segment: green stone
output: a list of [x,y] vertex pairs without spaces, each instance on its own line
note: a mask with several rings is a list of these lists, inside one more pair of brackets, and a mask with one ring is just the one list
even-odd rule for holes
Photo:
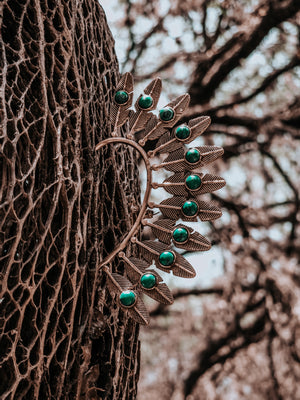
[[181,243],[187,241],[189,235],[187,229],[183,228],[176,228],[173,233],[173,238],[175,242],[177,242]]
[[120,295],[120,301],[123,306],[129,307],[133,305],[136,301],[136,295],[133,291],[129,290],[125,290],[127,291],[123,291]]
[[171,107],[165,107],[159,111],[159,116],[161,120],[166,122],[172,120],[174,116],[175,112],[174,111]]
[[202,181],[199,175],[196,175],[192,174],[187,177],[185,182],[188,189],[192,190],[196,190],[200,188],[202,184]]
[[144,96],[141,96],[138,102],[139,107],[143,109],[147,109],[151,107],[153,104],[153,100],[151,96],[147,95],[142,95]]
[[115,102],[120,105],[127,103],[127,102],[129,98],[129,96],[127,92],[125,91],[117,91],[115,95]]
[[156,278],[154,274],[150,273],[146,273],[141,277],[140,281],[143,288],[144,287],[146,289],[152,289],[156,284]]
[[167,266],[171,266],[174,263],[175,259],[174,253],[170,251],[165,251],[160,254],[159,259],[160,264],[167,267]]
[[195,216],[198,212],[198,206],[196,202],[192,201],[187,201],[183,204],[182,208],[183,214],[187,216]]
[[185,159],[190,163],[195,163],[199,161],[200,159],[200,152],[195,148],[191,148],[193,149],[189,149],[185,155]]
[[185,125],[181,125],[176,128],[175,133],[176,137],[180,140],[184,140],[188,138],[190,135],[190,129]]

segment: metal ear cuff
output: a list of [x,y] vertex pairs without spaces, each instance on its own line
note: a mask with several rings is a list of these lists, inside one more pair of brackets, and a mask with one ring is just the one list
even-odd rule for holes
[[[214,205],[201,200],[200,195],[218,190],[225,185],[225,180],[218,176],[200,173],[200,168],[214,161],[223,154],[223,148],[215,146],[203,146],[186,148],[186,146],[203,133],[210,124],[210,117],[202,116],[191,120],[186,124],[176,125],[189,105],[190,96],[186,94],[180,96],[158,111],[158,117],[150,111],[156,109],[162,87],[160,77],[154,80],[144,89],[144,94],[140,95],[134,105],[135,111],[131,109],[133,97],[133,76],[126,72],[118,83],[111,109],[110,118],[114,128],[112,136],[96,145],[96,151],[110,144],[122,143],[135,148],[143,159],[147,174],[147,185],[143,201],[135,222],[125,238],[112,253],[107,256],[98,267],[106,271],[108,288],[121,308],[128,311],[133,319],[141,324],[149,324],[149,314],[141,297],[143,293],[164,304],[171,304],[173,300],[172,294],[152,265],[153,260],[157,269],[182,277],[190,278],[196,275],[192,266],[175,248],[191,251],[208,251],[211,246],[209,241],[192,228],[176,221],[210,221],[222,216],[221,210]],[[163,187],[172,197],[165,199],[159,204],[149,201],[151,190]],[[109,265],[116,255],[124,262],[126,277],[110,271]],[[152,181],[152,172],[163,168],[175,173],[161,183]],[[148,225],[157,239],[141,241],[136,237],[137,231]],[[151,159],[158,154],[168,153],[167,157],[159,164],[152,164]],[[140,258],[132,257],[127,247],[129,243],[137,247]],[[127,122],[129,126],[127,137],[118,136],[120,127]],[[143,148],[148,140],[156,141],[155,149],[147,152]],[[158,209],[161,214],[158,218],[151,218],[153,209]],[[135,133],[139,133],[139,141],[135,140]]]

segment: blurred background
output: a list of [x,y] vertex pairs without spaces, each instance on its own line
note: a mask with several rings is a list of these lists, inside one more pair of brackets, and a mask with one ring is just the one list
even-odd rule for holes
[[[113,34],[121,72],[133,72],[136,97],[152,79],[159,76],[163,79],[163,90],[159,106],[163,106],[178,95],[188,92],[192,97],[186,117],[191,118],[203,115],[210,115],[213,123],[196,144],[213,144],[224,147],[225,153],[221,160],[208,167],[208,171],[226,178],[227,186],[209,197],[222,207],[223,217],[211,223],[200,222],[196,229],[210,240],[214,246],[208,253],[187,254],[188,259],[197,271],[197,278],[187,280],[162,274],[174,293],[175,303],[166,308],[149,301],[152,317],[150,328],[143,328],[141,332],[141,371],[138,400],[196,400],[275,399],[294,400],[300,399],[300,270],[299,262],[300,246],[299,208],[300,168],[300,0],[290,0],[221,0],[211,1],[189,0],[105,0],[101,2]],[[165,193],[153,191],[158,200],[167,197]]]

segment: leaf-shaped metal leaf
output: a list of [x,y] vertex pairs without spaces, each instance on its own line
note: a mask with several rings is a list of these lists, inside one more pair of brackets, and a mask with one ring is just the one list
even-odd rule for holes
[[177,173],[166,179],[163,183],[158,184],[154,187],[163,187],[168,193],[176,195],[185,196],[189,193],[194,195],[198,195],[206,193],[210,193],[219,189],[225,186],[226,182],[222,177],[209,174],[204,175],[201,179],[202,183],[198,190],[189,190],[185,184],[185,180],[189,174],[185,174],[183,173]]
[[150,138],[151,133],[155,131],[158,136],[158,137],[162,135],[166,132],[167,132],[167,127],[163,125],[159,119],[156,115],[152,114],[151,117],[144,130],[142,130],[139,134],[141,138],[138,142],[143,147]]
[[186,200],[186,197],[175,196],[164,200],[159,204],[150,204],[152,208],[159,208],[165,218],[176,220],[180,219],[187,221],[196,221],[198,216],[202,221],[206,221],[213,220],[219,218],[222,214],[221,210],[217,207],[206,202],[198,200],[194,198],[189,198],[189,200],[193,201],[197,204],[198,208],[198,213],[194,216],[187,216],[182,212],[182,207]]
[[144,146],[147,140],[153,140],[158,138],[165,132],[167,128],[172,128],[181,117],[183,113],[188,106],[191,97],[187,94],[185,94],[180,96],[173,101],[169,103],[166,107],[171,107],[174,111],[174,118],[167,122],[160,119],[153,115],[145,129],[142,133],[142,139],[139,140],[139,145]]
[[222,216],[222,212],[220,208],[213,204],[198,200],[198,204],[199,208],[198,215],[202,222],[203,221],[208,221],[217,219],[221,217]]
[[[155,236],[161,241],[165,243],[169,244],[172,238],[174,246],[190,251],[205,251],[210,249],[211,245],[209,241],[203,236],[191,228],[181,224],[175,226],[175,222],[169,219],[163,219],[153,223],[147,222],[146,225],[150,226]],[[173,238],[173,234],[174,230],[179,228],[184,228],[189,232],[189,236],[187,241],[182,243],[176,242]]]
[[[186,278],[193,278],[196,274],[194,269],[190,263],[181,255],[179,254],[173,249],[158,241],[153,241],[149,240],[141,242],[137,240],[136,243],[139,247],[143,258],[150,263],[154,260],[157,268],[165,272],[171,273],[169,272],[172,271],[173,275]],[[159,255],[163,252],[168,250],[172,251],[175,256],[175,261],[173,265],[169,267],[164,267],[159,261]]]
[[207,129],[211,122],[211,118],[208,116],[200,116],[189,121],[188,125],[192,132],[191,136],[186,142],[186,143],[190,143],[192,141],[197,137],[201,135]]
[[148,85],[144,91],[145,94],[151,96],[153,100],[152,106],[147,109],[142,109],[139,105],[139,101],[142,95],[136,100],[135,106],[136,112],[132,112],[130,115],[129,122],[130,134],[137,132],[143,129],[153,114],[148,112],[155,109],[157,105],[160,96],[162,84],[161,83],[161,78],[157,78]]
[[[121,257],[125,263],[126,272],[129,278],[133,283],[138,284],[141,290],[147,295],[157,301],[164,304],[173,304],[173,297],[167,285],[163,281],[157,272],[151,269],[147,269],[149,265],[148,263],[140,259],[133,257],[127,258],[123,253]],[[141,278],[145,273],[149,273],[153,274],[156,278],[156,286],[150,289],[145,289],[140,283]]]
[[161,164],[153,166],[153,169],[156,170],[163,168],[167,170],[175,172],[184,171],[188,170],[189,171],[201,167],[210,163],[214,161],[221,156],[224,152],[223,148],[215,146],[200,146],[195,148],[200,154],[199,161],[192,163],[187,162],[185,155],[186,151],[182,148],[170,153],[166,159]]
[[127,119],[129,114],[129,108],[132,104],[133,94],[133,78],[131,74],[127,72],[123,75],[116,88],[115,92],[120,91],[126,91],[129,97],[127,103],[119,105],[114,100],[111,106],[110,115],[110,119],[114,128],[116,128],[123,125]]
[[159,204],[155,204],[151,203],[148,205],[152,208],[159,208],[164,217],[170,219],[174,220],[178,220],[181,216],[182,213],[181,210],[182,205],[185,199],[182,197],[177,196],[175,197],[169,198],[164,200]]
[[147,221],[146,225],[150,226],[154,235],[162,242],[166,243],[167,244],[171,243],[173,229],[175,224],[175,222],[171,220],[167,219],[163,219],[156,221],[153,224]]
[[203,133],[207,128],[210,124],[211,120],[209,116],[203,116],[196,118],[189,121],[187,126],[190,128],[190,136],[183,141],[178,139],[175,135],[176,127],[171,131],[168,131],[162,135],[158,142],[156,148],[152,152],[152,156],[158,153],[162,153],[171,152],[176,150],[182,147],[183,143],[187,144],[191,142]]
[[190,236],[188,242],[185,244],[176,244],[177,248],[182,248],[188,251],[207,251],[211,248],[211,244],[206,238],[196,231],[194,231]]
[[137,297],[136,303],[131,307],[124,307],[119,300],[119,297],[122,292],[126,290],[131,289],[132,283],[127,279],[123,276],[118,274],[109,272],[108,268],[105,268],[106,275],[107,279],[107,285],[111,293],[116,294],[117,296],[117,300],[119,305],[122,309],[126,309],[134,320],[139,323],[145,325],[149,325],[149,314],[138,292],[134,290]]

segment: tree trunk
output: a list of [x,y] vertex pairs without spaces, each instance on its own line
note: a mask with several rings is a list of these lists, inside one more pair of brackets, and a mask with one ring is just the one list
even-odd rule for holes
[[138,326],[117,308],[105,289],[105,280],[96,265],[118,244],[134,220],[128,207],[139,202],[139,189],[134,153],[123,146],[103,149],[99,154],[94,151],[95,145],[110,134],[111,128],[108,117],[109,106],[118,76],[118,65],[113,48],[113,40],[107,25],[103,11],[96,0],[2,0],[0,7],[2,19],[0,45],[1,80],[0,193],[0,262],[1,280],[0,307],[1,323],[0,355],[1,359],[0,388],[0,399],[135,399],[138,374]]

